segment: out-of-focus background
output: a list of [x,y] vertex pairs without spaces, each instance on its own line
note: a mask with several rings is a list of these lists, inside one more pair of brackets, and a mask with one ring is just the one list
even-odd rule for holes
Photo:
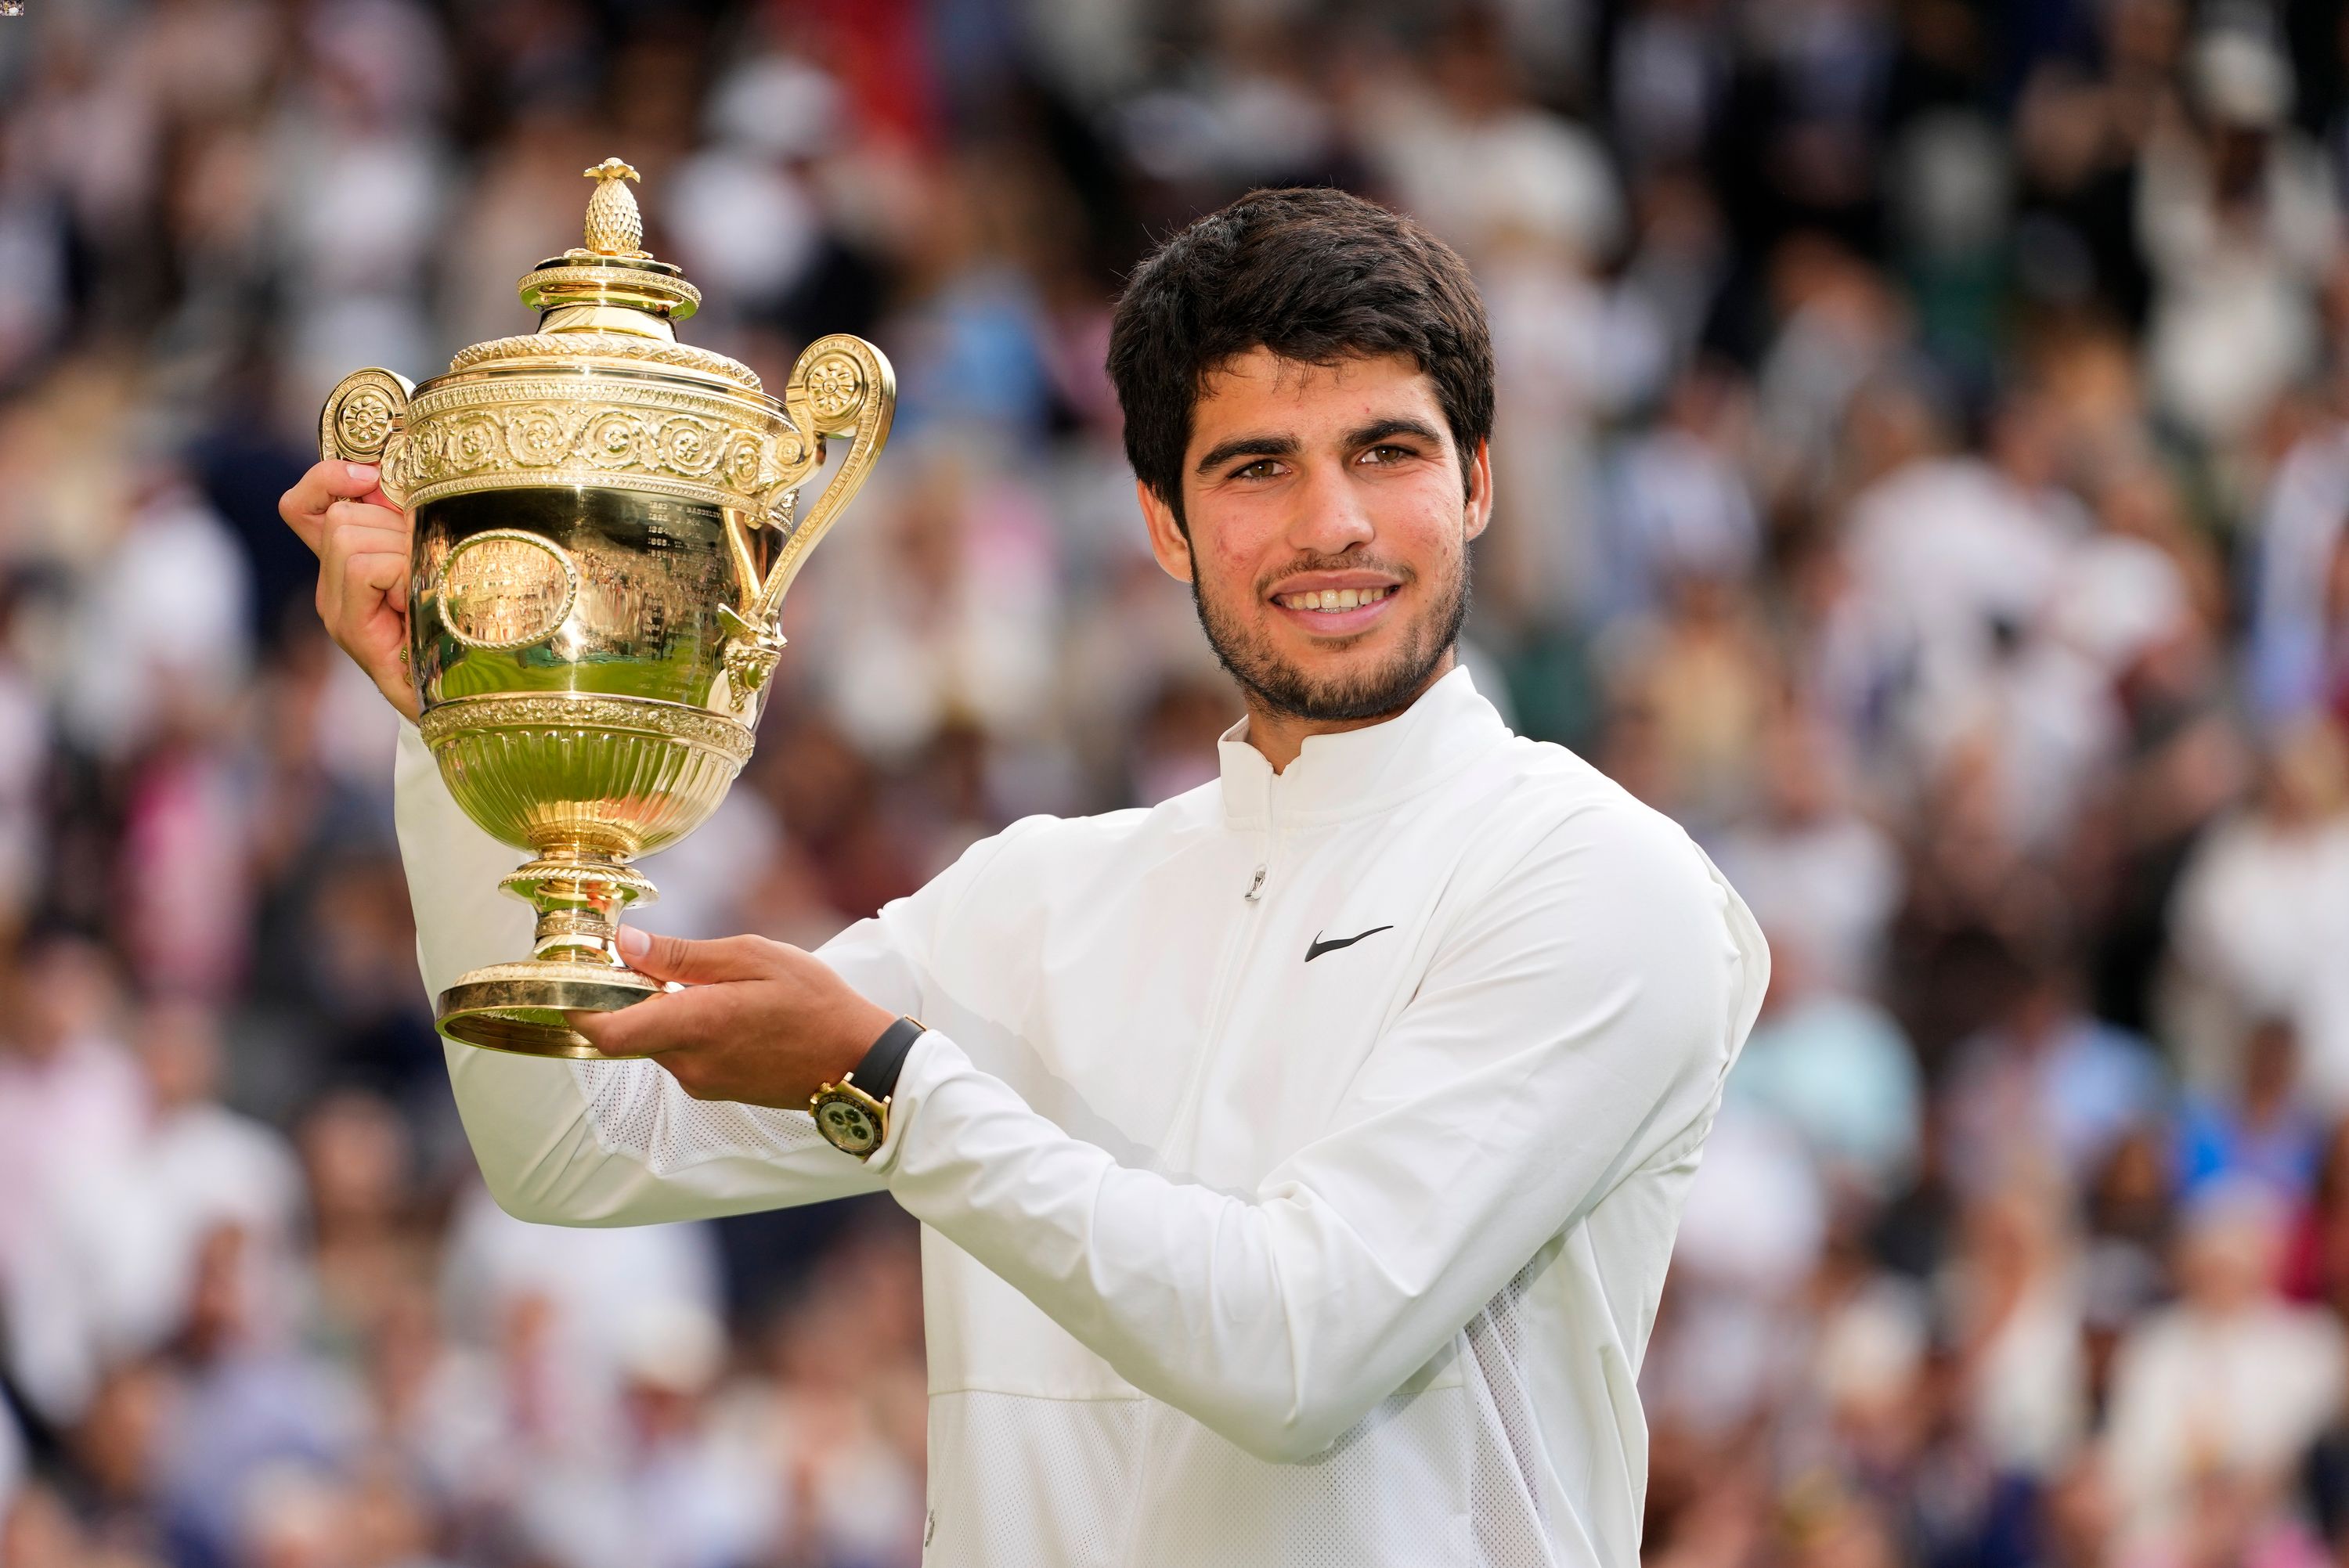
[[590,163],[616,153],[641,169],[653,249],[683,263],[710,302],[685,334],[779,377],[812,335],[862,332],[895,358],[905,398],[881,473],[802,581],[759,754],[718,819],[657,867],[667,929],[822,942],[1015,815],[1148,803],[1204,779],[1237,700],[1143,547],[1102,361],[1112,292],[1148,242],[1256,184],[1338,181],[1417,212],[1473,262],[1500,355],[1497,520],[1481,546],[1469,664],[1521,731],[1568,744],[1698,835],[1766,923],[1776,978],[1707,1153],[1641,1383],[1653,1426],[1648,1559],[1682,1567],[2035,1564],[2292,1568],[2349,1556],[2349,273],[2341,212],[2349,110],[2342,6],[2328,0],[1510,0],[1495,5],[1219,0],[26,0],[0,27],[0,1549],[8,1567],[876,1568],[916,1560],[924,1508],[919,1289],[907,1224],[886,1202],[608,1234],[527,1228],[497,1212],[473,1177],[428,1023],[388,815],[389,711],[318,631],[307,555],[274,516],[334,378],[369,362],[424,377],[466,343],[528,329],[514,279],[576,238]]

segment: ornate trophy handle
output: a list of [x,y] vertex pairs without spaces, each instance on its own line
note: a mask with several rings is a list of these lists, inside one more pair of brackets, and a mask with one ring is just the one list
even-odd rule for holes
[[380,465],[379,485],[388,498],[399,504],[404,499],[400,472],[406,414],[415,384],[396,373],[378,366],[357,370],[338,382],[326,399],[320,415],[319,449],[321,458]]
[[783,597],[806,559],[865,480],[886,440],[894,414],[895,386],[891,364],[876,347],[854,335],[833,334],[814,341],[799,356],[783,392],[786,413],[812,447],[812,464],[822,464],[825,436],[850,435],[854,442],[841,467],[803,518],[793,526],[788,515],[796,500],[796,483],[779,496],[770,519],[787,535],[774,562],[761,580],[744,529],[730,518],[727,532],[739,580],[750,602],[742,612],[723,606],[720,613],[736,629],[724,653],[732,707],[740,713],[771,674],[785,642],[773,625]]

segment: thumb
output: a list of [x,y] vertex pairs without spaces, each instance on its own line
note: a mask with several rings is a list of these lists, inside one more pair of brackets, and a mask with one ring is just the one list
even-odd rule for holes
[[766,978],[774,971],[766,951],[770,944],[750,935],[698,941],[647,932],[624,924],[616,932],[616,942],[622,958],[635,970],[656,979],[673,980],[690,985]]

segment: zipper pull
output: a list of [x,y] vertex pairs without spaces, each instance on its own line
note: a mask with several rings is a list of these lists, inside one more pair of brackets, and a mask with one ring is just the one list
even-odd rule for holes
[[1263,863],[1255,868],[1251,882],[1244,896],[1245,901],[1253,903],[1258,901],[1267,878],[1268,867]]

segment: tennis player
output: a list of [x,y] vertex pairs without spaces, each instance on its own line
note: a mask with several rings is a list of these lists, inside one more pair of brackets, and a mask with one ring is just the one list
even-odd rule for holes
[[[447,1062],[471,1143],[497,1201],[525,1220],[605,1226],[720,1215],[884,1190],[921,1221],[930,1393],[927,1563],[959,1565],[1634,1565],[1647,1469],[1637,1376],[1684,1199],[1723,1083],[1767,985],[1768,953],[1744,904],[1683,831],[1566,749],[1514,736],[1455,661],[1473,541],[1490,517],[1494,365],[1485,315],[1461,259],[1416,223],[1358,197],[1320,190],[1257,192],[1191,225],[1138,268],[1116,309],[1109,360],[1152,551],[1193,592],[1204,632],[1239,686],[1247,716],[1221,739],[1219,779],[1147,810],[1019,821],[813,954],[753,935],[701,943],[626,933],[628,961],[687,988],[578,1024],[602,1048],[651,1059],[584,1064],[449,1047]],[[411,724],[402,735],[396,802],[428,993],[527,944],[530,912],[493,892],[513,857],[461,815]],[[365,469],[322,463],[285,500],[286,519],[322,552],[319,602],[333,634],[411,717],[416,700],[402,670],[407,535]]]

